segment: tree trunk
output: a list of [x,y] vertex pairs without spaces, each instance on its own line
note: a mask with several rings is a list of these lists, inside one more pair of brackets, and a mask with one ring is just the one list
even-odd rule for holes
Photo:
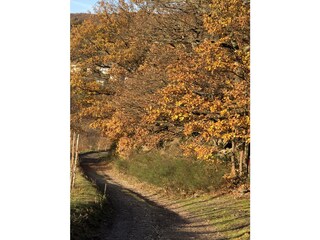
[[235,159],[235,150],[236,148],[235,143],[236,142],[232,141],[232,148],[231,163],[231,171],[230,175],[233,177],[236,176],[236,172]]
[[250,165],[250,142],[249,144],[245,144],[245,158],[246,172],[247,176],[249,175]]
[[239,159],[239,176],[242,176],[243,172],[243,164],[244,160],[243,162],[245,156],[244,149],[244,143],[241,147]]
[[245,161],[246,155],[246,145],[244,142],[241,146],[240,154],[239,159],[239,175],[242,176],[243,172],[243,166]]

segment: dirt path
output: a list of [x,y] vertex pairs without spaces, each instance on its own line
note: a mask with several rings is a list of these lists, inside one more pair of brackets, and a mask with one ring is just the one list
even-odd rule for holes
[[88,177],[94,180],[102,190],[107,182],[107,194],[114,211],[114,218],[112,224],[104,224],[101,229],[101,239],[108,240],[153,240],[157,239],[166,240],[211,239],[226,239],[219,236],[220,234],[204,219],[198,217],[200,212],[196,212],[191,214],[183,210],[183,205],[179,201],[170,199],[161,193],[156,189],[146,188],[144,183],[140,184],[123,178],[120,173],[111,169],[109,165],[105,163],[99,163],[97,156],[93,153],[82,156],[82,166]]

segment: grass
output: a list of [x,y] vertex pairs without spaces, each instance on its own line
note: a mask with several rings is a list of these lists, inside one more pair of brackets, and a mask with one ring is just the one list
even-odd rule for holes
[[83,174],[78,168],[76,176],[75,187],[71,192],[71,233],[71,240],[80,240],[84,239],[88,240],[99,239],[98,232],[102,219],[105,219],[110,214],[110,210],[107,201],[103,195]]
[[121,171],[127,174],[132,175],[143,181],[157,186],[176,191],[191,193],[199,191],[208,191],[220,188],[224,183],[222,176],[226,173],[227,169],[222,164],[218,167],[214,165],[201,161],[179,157],[169,157],[166,155],[159,154],[158,152],[149,152],[151,153],[138,154],[127,160],[121,159],[119,158],[114,160],[116,167]]
[[220,235],[221,239],[246,240],[250,239],[250,200],[248,196],[236,197],[230,194],[225,194],[220,196],[214,197],[206,195],[198,198],[191,198],[187,199],[180,204],[182,209],[194,214],[198,217],[203,217],[209,220],[209,224],[214,226],[216,230]]
[[[204,162],[174,157],[169,158],[156,152],[150,152],[152,153],[135,155],[130,160],[116,159],[114,162],[117,168],[127,174],[135,176],[140,180],[158,186],[168,188],[174,190],[181,190],[190,193],[200,190],[205,191],[220,189],[225,183],[222,177],[229,169],[222,165],[217,169],[212,165]],[[189,212],[193,215],[206,218],[209,224],[214,226],[221,239],[246,240],[250,239],[250,200],[248,195],[237,196],[230,193],[216,196],[204,193],[199,195],[201,197],[188,197],[178,201],[182,209]]]
[[236,199],[229,195],[220,198],[215,201],[213,205],[215,210],[211,212],[208,217],[212,220],[210,221],[223,236],[229,239],[238,239],[245,240],[250,239],[250,199],[248,198]]

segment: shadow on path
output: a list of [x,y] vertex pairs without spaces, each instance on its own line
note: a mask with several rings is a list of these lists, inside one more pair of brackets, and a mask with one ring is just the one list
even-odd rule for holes
[[179,239],[183,240],[196,239],[207,239],[200,236],[202,234],[208,234],[208,232],[193,232],[183,226],[188,223],[188,221],[172,211],[161,206],[147,198],[114,182],[108,175],[101,175],[97,173],[98,164],[102,159],[105,160],[109,153],[102,154],[98,152],[90,152],[92,153],[80,154],[80,163],[86,175],[93,181],[94,181],[100,190],[103,191],[106,183],[106,195],[112,206],[114,214],[112,224],[104,224],[101,229],[101,239],[111,240],[149,240],[157,239],[168,240]]

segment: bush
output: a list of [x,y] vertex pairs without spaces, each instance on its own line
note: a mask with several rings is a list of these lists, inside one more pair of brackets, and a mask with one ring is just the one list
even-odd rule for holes
[[130,160],[126,160],[119,158],[114,161],[118,169],[126,173],[134,176],[143,181],[162,187],[177,191],[183,191],[188,193],[192,193],[199,190],[203,191],[207,191],[220,188],[224,181],[223,176],[226,172],[226,167],[220,163],[219,165],[193,159],[182,157],[168,157],[167,154],[161,154],[156,151],[134,155]]

